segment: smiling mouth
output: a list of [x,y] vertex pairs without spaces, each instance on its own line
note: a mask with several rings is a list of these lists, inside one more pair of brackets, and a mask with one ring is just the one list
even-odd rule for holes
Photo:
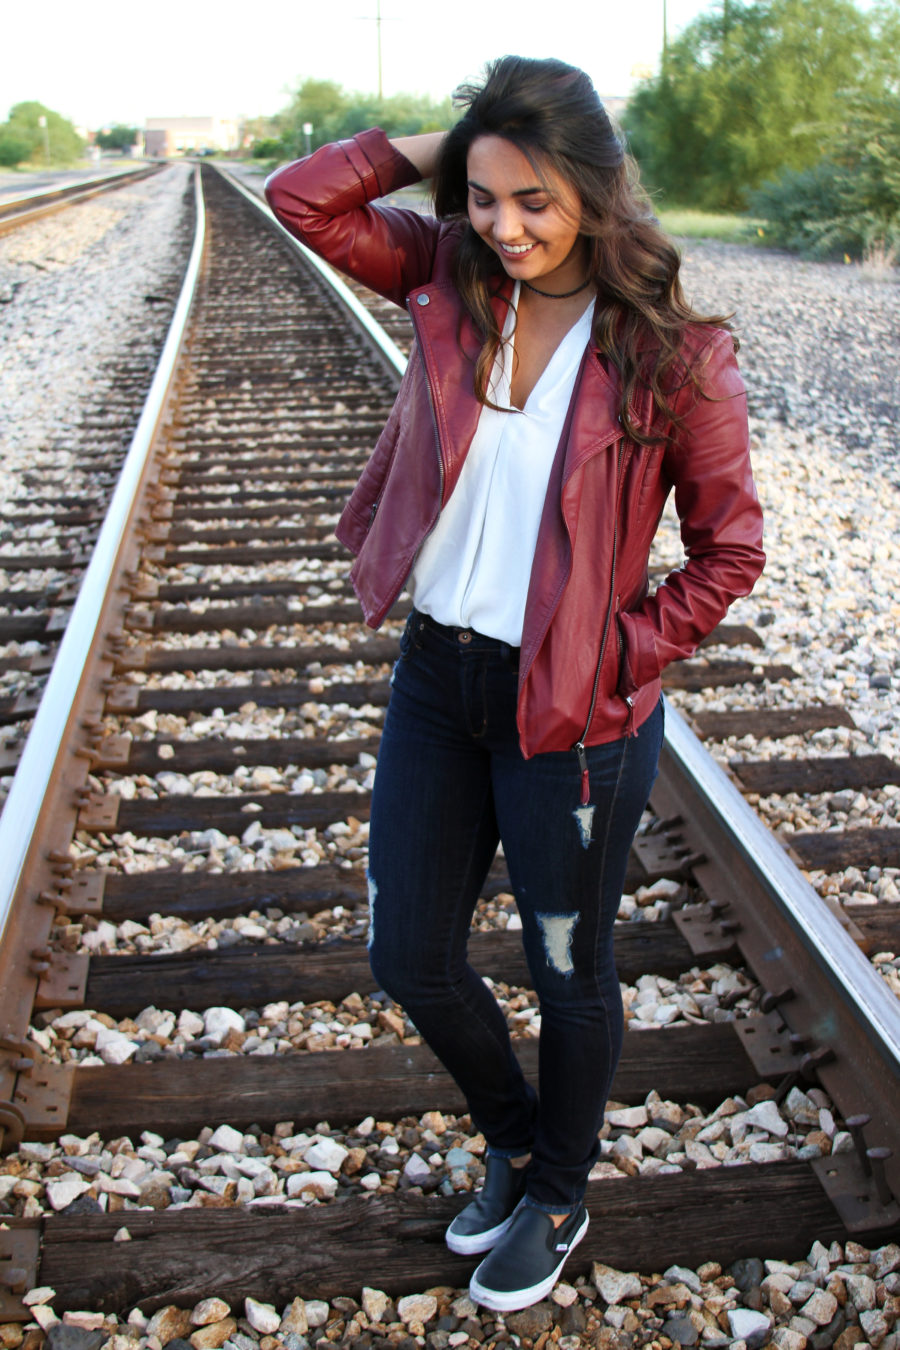
[[506,245],[498,241],[498,246],[502,253],[511,257],[519,257],[524,256],[532,251],[537,246],[536,244],[520,245]]

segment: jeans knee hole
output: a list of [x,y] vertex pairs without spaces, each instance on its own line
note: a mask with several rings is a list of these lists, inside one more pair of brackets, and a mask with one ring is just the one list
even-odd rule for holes
[[378,889],[375,879],[371,875],[367,875],[367,881],[369,912],[369,926],[367,940],[367,947],[370,951],[374,943],[375,927],[375,902],[377,897]]
[[562,914],[537,914],[536,918],[541,930],[544,951],[547,963],[555,972],[567,978],[575,971],[571,951],[574,932],[581,914],[577,912]]

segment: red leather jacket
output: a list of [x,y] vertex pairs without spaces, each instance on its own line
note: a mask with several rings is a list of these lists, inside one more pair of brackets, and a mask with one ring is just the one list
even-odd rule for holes
[[[645,447],[625,437],[618,416],[619,384],[591,344],[586,350],[548,489],[529,583],[520,662],[517,722],[524,755],[611,741],[638,728],[659,700],[661,670],[672,660],[689,656],[719,622],[734,598],[749,593],[764,564],[761,512],[751,476],[745,393],[728,332],[698,325],[689,332],[686,348],[704,394],[690,384],[673,397],[684,424],[664,444]],[[481,411],[473,389],[472,363],[482,344],[452,282],[452,261],[460,227],[372,201],[419,179],[418,173],[379,130],[370,130],[278,170],[266,183],[266,195],[278,219],[297,237],[340,269],[409,310],[418,340],[388,422],[340,520],[336,535],[357,555],[351,574],[368,625],[378,627],[402,590],[417,552],[455,487]],[[686,558],[651,594],[648,585],[647,558],[667,496],[673,488]],[[632,411],[636,424],[649,429],[653,407],[647,393]]]

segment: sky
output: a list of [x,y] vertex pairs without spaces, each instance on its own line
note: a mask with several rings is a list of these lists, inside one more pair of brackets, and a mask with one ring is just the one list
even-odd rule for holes
[[[443,97],[468,76],[477,75],[485,61],[504,54],[561,58],[588,70],[601,96],[627,95],[640,70],[657,69],[661,47],[664,0],[520,0],[513,4],[486,0],[278,0],[237,4],[204,0],[154,0],[141,4],[118,0],[41,0],[40,6],[7,6],[3,22],[3,57],[0,72],[0,121],[15,102],[36,99],[84,128],[93,129],[115,122],[141,126],[147,117],[212,115],[222,117],[269,115],[288,104],[292,90],[307,76],[334,80],[350,91],[375,92],[378,77],[376,12],[380,6],[384,95],[408,91]],[[695,17],[722,0],[665,0],[670,39]]]

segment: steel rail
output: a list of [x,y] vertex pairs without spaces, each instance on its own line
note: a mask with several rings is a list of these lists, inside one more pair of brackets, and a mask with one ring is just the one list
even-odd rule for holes
[[[898,1091],[900,1087],[900,1003],[790,856],[789,844],[774,835],[667,700],[667,722],[659,778],[652,792],[653,807],[667,815],[691,860],[690,869],[705,895],[716,897],[717,906],[708,926],[729,935],[766,991],[772,1020],[792,1033],[798,1048],[785,1066],[786,1081],[820,1081],[845,1117],[864,1116],[867,1120],[865,1145],[883,1150],[883,1173],[895,1196],[900,1196],[900,1153],[896,1152]],[[849,1177],[834,1184],[852,1204],[857,1179]]]
[[790,923],[832,986],[850,996],[865,1025],[880,1042],[900,1084],[900,1002],[892,993],[779,842],[667,699],[665,750],[680,774],[692,782],[693,790],[704,799],[705,807],[752,870],[758,883]]
[[136,498],[157,424],[166,404],[199,275],[205,236],[205,214],[198,170],[195,174],[196,228],[193,247],[164,348],[74,606],[0,818],[0,942],[2,946],[43,803],[61,755],[65,752],[80,677],[94,642],[103,605],[134,510]]
[[0,200],[0,235],[10,232],[26,224],[37,220],[82,201],[140,180],[158,171],[161,166],[156,163],[144,163],[138,167],[62,185],[52,185],[34,192]]
[[214,165],[215,170],[258,211],[262,214],[279,233],[326,281],[342,305],[373,344],[382,360],[393,375],[402,378],[409,360],[393,341],[378,322],[353,293],[336,270],[293,236],[277,219],[265,200],[251,191],[233,175],[221,166]]

